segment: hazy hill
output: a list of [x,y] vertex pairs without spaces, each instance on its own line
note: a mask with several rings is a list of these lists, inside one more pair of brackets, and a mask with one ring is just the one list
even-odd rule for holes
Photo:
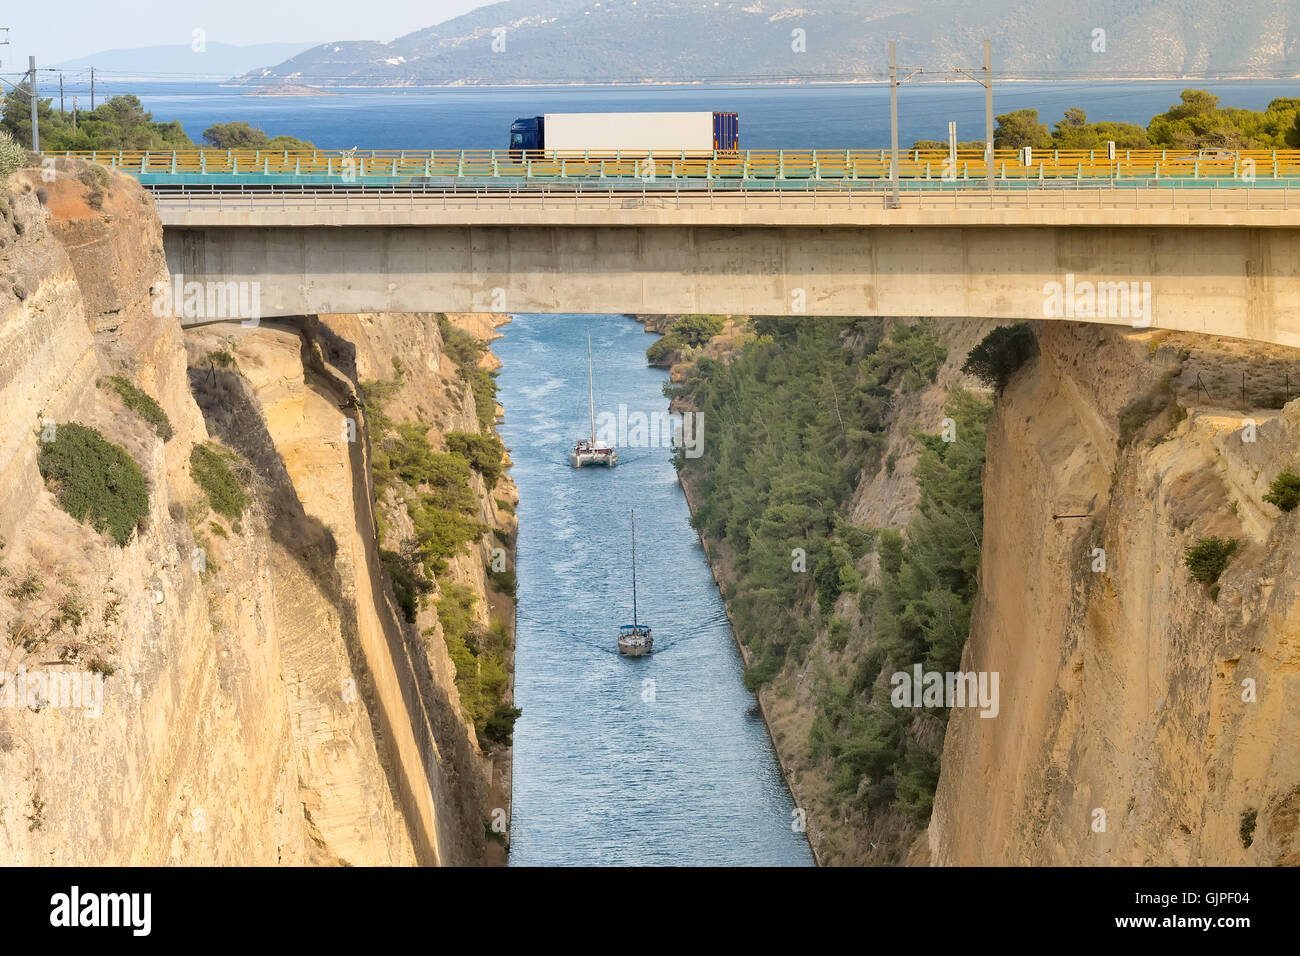
[[[933,72],[980,63],[983,38],[992,38],[995,67],[1005,76],[1223,76],[1300,73],[1300,5],[1293,0],[957,0],[804,0],[803,4],[769,0],[507,0],[385,43],[367,41],[327,43],[240,78],[247,83],[290,81],[316,85],[411,85],[669,81],[688,80],[721,81],[880,78],[887,64],[886,41],[899,40],[901,62]],[[792,50],[795,29],[806,31],[806,53]],[[1105,30],[1105,52],[1094,52],[1096,29]],[[504,51],[493,52],[494,32],[504,29]]]
[[167,45],[105,51],[53,64],[54,68],[69,70],[92,68],[114,74],[116,78],[147,77],[166,78],[159,74],[205,75],[223,79],[235,76],[270,62],[276,62],[315,47],[313,42],[290,42],[237,45],[208,41],[202,54],[193,51],[190,45]]

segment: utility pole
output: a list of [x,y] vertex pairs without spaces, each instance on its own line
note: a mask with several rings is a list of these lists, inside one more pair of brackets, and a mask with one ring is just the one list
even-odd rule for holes
[[978,72],[974,69],[954,68],[951,72],[965,76],[983,86],[985,91],[985,150],[987,185],[992,192],[994,179],[993,144],[994,140],[993,109],[993,79],[991,67],[991,43],[987,39],[984,43],[984,65]]
[[919,68],[914,69],[901,82],[898,78],[898,68],[896,60],[896,42],[889,41],[888,46],[890,66],[890,108],[891,130],[891,161],[890,165],[891,195],[887,207],[895,209],[900,207],[899,186],[898,125],[898,106],[897,102],[898,86],[923,71]]
[[900,202],[899,197],[898,168],[898,119],[897,96],[898,83],[897,78],[896,47],[895,41],[888,41],[890,80],[891,161],[890,167],[891,187],[891,208],[898,208]]
[[73,99],[72,122],[72,131],[75,135],[77,131],[77,97],[74,93]]
[[94,68],[93,65],[90,69],[90,94],[91,100],[90,107],[93,112],[95,108],[95,89]]
[[991,59],[991,41],[986,39],[984,43],[984,54],[983,83],[985,91],[985,124],[987,163],[987,181],[990,192],[993,188],[993,168],[994,146],[993,121],[993,101]]
[[30,83],[29,92],[32,145],[33,152],[39,152],[38,109],[37,74],[35,56],[29,56],[29,69]]
[[64,106],[64,96],[63,83],[64,77],[62,72],[59,73],[59,90],[60,112],[61,117],[65,113]]

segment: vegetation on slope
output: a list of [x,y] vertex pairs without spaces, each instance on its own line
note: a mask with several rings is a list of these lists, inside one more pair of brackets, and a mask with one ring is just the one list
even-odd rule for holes
[[0,126],[0,185],[4,184],[13,173],[25,165],[27,158],[27,151],[15,138],[8,129]]
[[[382,411],[370,389],[368,396],[374,487],[377,501],[384,502],[388,488],[396,488],[404,500],[415,530],[415,552],[411,556],[431,575],[445,571],[447,560],[487,533],[490,527],[478,520],[479,507],[471,485],[472,466],[470,460],[456,451],[436,452],[428,439],[429,427],[421,422],[393,423]],[[376,508],[377,517],[383,510]]]
[[1274,505],[1284,512],[1290,512],[1300,505],[1300,476],[1289,468],[1284,470],[1271,482],[1269,491],[1262,496],[1263,501]]
[[203,491],[212,510],[228,520],[236,534],[241,531],[240,520],[249,503],[249,496],[232,466],[237,466],[239,461],[233,453],[214,443],[195,444],[190,455],[191,472],[195,481]]
[[721,316],[697,314],[683,315],[675,321],[666,333],[646,350],[647,359],[650,364],[658,366],[666,366],[672,364],[673,358],[686,350],[701,347],[722,331],[726,320]]
[[76,423],[58,425],[51,440],[42,439],[38,459],[39,470],[63,509],[76,520],[88,523],[98,532],[107,531],[118,545],[126,545],[135,529],[142,527],[148,512],[148,491],[145,479],[139,467],[121,447],[106,441],[96,429]]
[[439,323],[444,352],[457,366],[457,375],[470,384],[474,398],[480,428],[484,430],[491,428],[496,422],[496,373],[481,367],[479,363],[487,351],[487,346],[451,323],[444,314],[439,314]]
[[109,386],[119,395],[126,407],[134,412],[150,425],[164,441],[170,440],[174,433],[168,417],[159,404],[149,395],[124,376],[116,375],[101,383]]
[[509,635],[504,624],[498,620],[486,629],[477,623],[473,613],[478,599],[470,589],[462,585],[450,583],[443,586],[443,596],[438,602],[438,614],[449,653],[455,666],[462,713],[475,727],[479,742],[487,745],[506,746],[511,744],[514,721],[522,712],[506,701],[508,682],[505,660],[509,644]]
[[[695,494],[693,522],[713,545],[722,546],[734,569],[721,577],[738,637],[751,653],[745,681],[758,689],[788,669],[809,674],[817,709],[810,735],[811,753],[830,782],[828,802],[837,819],[892,816],[896,823],[876,831],[900,842],[888,849],[898,859],[908,823],[924,824],[934,795],[945,712],[894,708],[889,701],[889,675],[919,663],[929,670],[957,670],[976,586],[982,519],[981,473],[990,403],[962,390],[952,393],[946,411],[955,441],[921,433],[917,479],[921,498],[906,534],[852,525],[847,509],[856,486],[879,469],[885,433],[899,399],[934,382],[946,355],[928,322],[895,326],[886,338],[880,319],[754,319],[755,337],[729,365],[702,357],[687,373],[681,391],[692,408],[719,423],[706,456],[677,462]],[[874,582],[864,559],[874,548],[880,553],[880,572]],[[854,621],[843,616],[845,594],[856,595]]]

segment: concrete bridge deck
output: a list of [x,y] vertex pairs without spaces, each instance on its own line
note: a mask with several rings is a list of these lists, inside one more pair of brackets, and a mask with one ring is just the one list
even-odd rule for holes
[[1053,318],[1209,333],[1300,347],[1300,190],[1237,188],[958,190],[904,192],[896,209],[879,190],[772,192],[707,189],[469,191],[463,190],[172,192],[157,196],[169,271],[210,291],[197,310],[179,311],[185,322],[252,317],[220,311],[224,288],[256,289],[259,317],[342,312],[484,311],[594,313],[717,313],[974,317],[1008,321]]
[[1175,226],[1295,228],[1300,225],[1300,188],[1057,188],[1010,191],[966,189],[901,192],[897,209],[890,206],[888,190],[812,190],[792,192],[686,188],[625,189],[421,190],[335,190],[183,191],[160,193],[155,197],[164,227],[272,227],[483,225],[630,226],[640,225],[837,226]]

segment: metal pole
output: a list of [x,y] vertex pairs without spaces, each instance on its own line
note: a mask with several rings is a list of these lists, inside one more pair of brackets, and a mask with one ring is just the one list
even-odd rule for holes
[[991,42],[987,39],[984,43],[984,63],[985,113],[987,168],[987,182],[989,190],[993,190],[993,161],[994,153],[993,98],[991,64]]
[[899,195],[898,168],[898,108],[897,103],[898,89],[896,55],[896,45],[895,41],[889,41],[890,95],[891,151],[890,175],[891,179],[891,199],[889,204],[890,208],[898,208],[900,204]]
[[38,109],[38,99],[36,75],[36,61],[34,56],[29,56],[29,67],[30,85],[29,90],[32,148],[33,152],[39,152]]
[[90,93],[91,99],[90,108],[93,112],[95,108],[95,87],[94,68],[90,67]]
[[64,115],[65,111],[64,107],[65,103],[64,98],[63,81],[64,77],[62,72],[59,73],[59,88],[60,110],[60,116]]

